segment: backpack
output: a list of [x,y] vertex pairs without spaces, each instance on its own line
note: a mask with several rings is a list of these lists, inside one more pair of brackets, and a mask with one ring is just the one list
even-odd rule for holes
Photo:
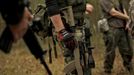
[[107,18],[103,18],[99,20],[98,21],[98,25],[97,23],[99,31],[103,33],[107,32],[109,30],[109,26],[108,23]]

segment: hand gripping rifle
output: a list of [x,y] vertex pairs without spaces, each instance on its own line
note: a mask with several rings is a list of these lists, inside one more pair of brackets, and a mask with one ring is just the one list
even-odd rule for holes
[[[69,74],[76,69],[78,75],[83,75],[83,72],[82,67],[80,63],[80,54],[78,46],[77,49],[76,47],[73,53],[75,54],[73,54],[74,56],[74,60],[71,62],[70,62],[66,65],[65,66],[64,70],[63,70],[65,74],[69,75],[67,74]],[[63,22],[67,30],[68,25],[67,27],[68,24],[70,27],[76,26],[75,25],[74,21],[75,23],[74,19],[73,15],[74,17],[73,13],[72,6],[66,6],[66,7],[59,9],[63,12],[61,12]],[[70,30],[69,28],[68,32]]]
[[[90,74],[91,75],[91,73],[92,72],[88,72],[87,68],[90,69],[95,67],[95,63],[94,59],[92,55],[92,49],[94,49],[94,47],[91,47],[91,43],[90,39],[91,35],[88,35],[88,38],[87,35],[88,34],[90,34],[90,32],[89,28],[84,27],[86,26],[81,26],[80,29],[79,27],[77,31],[77,27],[76,30],[76,34],[78,32],[78,37],[81,36],[81,40],[80,38],[81,41],[78,41],[78,47],[75,51],[74,49],[74,58],[75,56],[74,61],[69,62],[65,67],[63,71],[66,73],[64,74],[67,74],[75,70],[76,69],[78,73],[78,74],[79,75],[79,74],[82,75],[86,73]],[[80,67],[82,67],[82,69],[84,72],[81,71]],[[68,10],[69,12],[73,12],[69,10],[69,9],[65,9]],[[70,13],[69,13],[67,14],[74,15]],[[81,51],[80,52],[80,53],[77,52]],[[75,22],[70,22],[73,23]],[[81,61],[82,58],[82,63]],[[73,19],[72,21],[74,21]],[[81,63],[78,63],[79,62]]]

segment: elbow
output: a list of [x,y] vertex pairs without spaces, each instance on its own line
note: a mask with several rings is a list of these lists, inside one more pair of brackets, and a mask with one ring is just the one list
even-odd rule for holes
[[111,17],[112,16],[116,16],[116,12],[112,11],[114,12],[110,12]]

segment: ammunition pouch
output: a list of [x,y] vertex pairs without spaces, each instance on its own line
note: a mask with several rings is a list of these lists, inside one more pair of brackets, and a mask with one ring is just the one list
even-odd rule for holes
[[108,31],[109,29],[109,27],[108,22],[106,18],[102,18],[102,19],[98,21],[98,28],[100,32],[104,33]]

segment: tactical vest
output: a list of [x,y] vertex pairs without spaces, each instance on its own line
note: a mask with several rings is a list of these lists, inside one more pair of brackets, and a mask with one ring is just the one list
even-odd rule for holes
[[[58,4],[61,9],[67,7],[68,6],[72,6],[73,16],[74,20],[78,20],[82,19],[80,20],[84,19],[84,16],[86,8],[86,0],[57,0],[58,2]],[[61,11],[62,13],[62,10]]]

